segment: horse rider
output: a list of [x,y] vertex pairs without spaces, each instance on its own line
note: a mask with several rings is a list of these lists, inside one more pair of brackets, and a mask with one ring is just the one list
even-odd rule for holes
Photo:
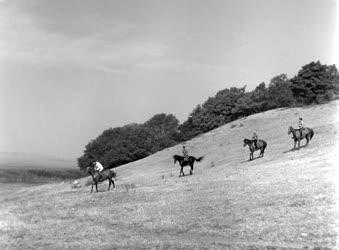
[[302,132],[304,128],[304,125],[302,117],[300,117],[299,120],[298,125],[300,133],[301,138],[302,136]]
[[101,174],[104,169],[101,163],[97,161],[95,161],[93,162],[94,168],[94,170],[97,171],[100,176]]
[[256,132],[254,132],[252,138],[252,139],[254,143],[255,148],[257,148],[257,146],[258,136]]
[[184,161],[187,161],[188,163],[189,157],[188,152],[184,145],[183,144],[182,154],[183,152]]

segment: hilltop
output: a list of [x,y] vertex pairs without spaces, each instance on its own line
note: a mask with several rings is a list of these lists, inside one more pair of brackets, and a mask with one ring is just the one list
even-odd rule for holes
[[204,102],[196,106],[189,115],[187,119],[180,124],[173,114],[157,114],[143,124],[132,124],[120,127],[106,129],[96,138],[92,140],[86,145],[82,156],[78,158],[78,168],[85,169],[95,159],[110,167],[117,167],[141,159],[161,150],[191,139],[240,118],[274,109],[325,103],[339,98],[339,78],[338,71],[335,65],[324,65],[317,61],[303,66],[293,78],[289,79],[286,74],[281,74],[272,78],[267,86],[263,81],[252,91],[246,91],[246,86],[225,88],[217,92],[215,96],[209,98]]
[[[337,186],[338,174],[335,164],[337,154],[339,121],[338,116],[339,100],[327,104],[288,109],[277,109],[253,115],[232,122],[186,142],[190,155],[206,157],[202,162],[195,165],[194,174],[190,176],[179,178],[179,165],[173,165],[173,154],[181,154],[181,145],[166,149],[141,160],[116,168],[118,175],[117,188],[108,192],[90,193],[90,187],[72,190],[66,183],[44,185],[22,189],[18,188],[0,199],[0,248],[69,248],[93,249],[99,245],[103,248],[191,248],[274,249],[301,249],[305,247],[335,248],[337,232]],[[309,145],[298,150],[292,150],[293,142],[287,132],[289,125],[296,126],[299,116],[304,117],[305,125],[314,129],[315,135]],[[264,157],[250,161],[248,147],[243,147],[243,138],[250,138],[254,129],[268,144]],[[101,192],[107,188],[106,183],[100,186]]]
[[[338,138],[336,127],[338,120],[337,120],[339,100],[328,104],[308,106],[300,108],[284,108],[272,110],[256,114],[240,119],[201,135],[185,143],[186,146],[189,150],[190,155],[206,157],[201,163],[195,163],[194,175],[198,175],[216,171],[219,168],[227,169],[231,167],[237,167],[244,164],[249,165],[255,165],[267,163],[272,163],[276,161],[282,161],[290,158],[289,150],[293,148],[293,141],[287,133],[289,126],[297,127],[298,118],[303,117],[305,121],[305,126],[315,129],[315,135],[310,144],[305,150],[299,150],[293,153],[303,157],[309,156],[310,150],[314,152],[328,146],[336,145],[336,138]],[[117,168],[117,172],[127,181],[140,181],[145,177],[149,181],[151,177],[157,178],[163,175],[167,176],[171,173],[176,176],[179,175],[179,166],[173,166],[173,160],[172,155],[181,153],[182,144],[178,145],[161,151],[151,156]],[[243,147],[243,138],[251,138],[253,131],[257,131],[260,138],[268,142],[264,158],[256,160],[252,162],[246,162],[249,158],[249,149]],[[327,139],[326,132],[330,129],[333,133]],[[255,157],[259,155],[259,151],[255,151]],[[301,145],[306,144],[303,140]]]

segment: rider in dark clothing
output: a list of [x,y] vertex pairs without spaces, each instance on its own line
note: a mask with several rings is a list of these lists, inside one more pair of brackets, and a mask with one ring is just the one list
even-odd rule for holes
[[253,141],[254,143],[256,149],[257,147],[258,136],[256,132],[254,132],[252,138]]
[[183,146],[183,150],[182,151],[184,159],[184,161],[187,161],[188,163],[189,157],[188,152],[185,147],[186,146]]

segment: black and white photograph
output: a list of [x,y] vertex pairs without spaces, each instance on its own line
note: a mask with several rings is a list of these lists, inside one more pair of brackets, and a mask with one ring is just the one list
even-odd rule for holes
[[0,249],[12,250],[41,249],[153,249],[320,250],[339,249],[339,0],[41,0],[0,0]]

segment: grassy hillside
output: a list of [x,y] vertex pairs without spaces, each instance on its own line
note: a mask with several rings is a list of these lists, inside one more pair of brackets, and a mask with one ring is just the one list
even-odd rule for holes
[[[322,105],[299,108],[269,111],[236,121],[189,141],[186,146],[193,156],[206,156],[202,162],[195,165],[194,174],[190,176],[179,178],[179,165],[173,165],[172,155],[181,153],[181,145],[164,150],[142,160],[117,168],[118,177],[117,188],[113,191],[90,194],[90,187],[72,190],[69,184],[52,184],[22,189],[14,187],[0,197],[0,248],[20,249],[53,248],[93,249],[130,248],[157,248],[274,249],[335,248],[337,232],[337,181],[338,171],[335,167],[339,122],[337,117],[339,101]],[[288,127],[296,124],[299,116],[304,117],[305,125],[314,128],[315,135],[308,147],[293,151],[293,142],[287,132]],[[251,136],[253,130],[257,130],[260,137],[269,143],[264,157],[250,162],[248,148],[243,147],[243,139]],[[107,182],[99,187],[103,192],[107,187]]]

